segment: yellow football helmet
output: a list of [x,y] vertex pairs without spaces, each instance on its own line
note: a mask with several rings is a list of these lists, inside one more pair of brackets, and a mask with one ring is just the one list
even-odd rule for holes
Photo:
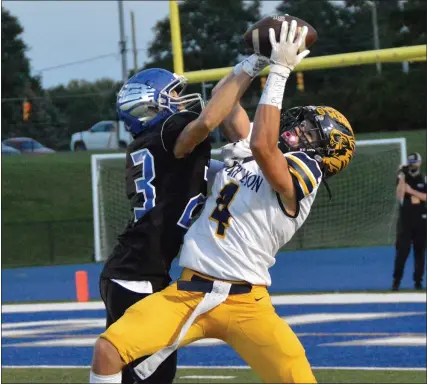
[[340,112],[333,108],[325,106],[306,106],[302,107],[294,107],[282,113],[279,140],[279,148],[284,152],[301,150],[306,151],[312,151],[315,158],[321,161],[325,176],[330,177],[338,173],[349,165],[355,151],[355,138],[353,130],[348,120]]

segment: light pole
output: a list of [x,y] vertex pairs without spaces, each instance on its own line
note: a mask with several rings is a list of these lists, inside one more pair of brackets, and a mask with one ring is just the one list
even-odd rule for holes
[[122,80],[124,84],[127,80],[127,68],[126,53],[127,53],[125,36],[124,31],[124,23],[123,6],[123,2],[122,0],[118,0],[119,20],[120,39],[119,43],[121,56],[122,60]]
[[[403,61],[402,64],[402,70],[404,73],[408,73],[409,71],[409,62],[407,61]],[[403,36],[410,32],[408,27],[405,25],[401,28],[400,32]],[[405,41],[405,38],[404,39]]]
[[132,38],[132,42],[133,60],[134,72],[136,73],[138,69],[138,63],[137,54],[136,41],[135,26],[134,13],[132,10],[131,14],[131,18]]
[[[123,0],[118,0],[119,20],[120,42],[119,40],[120,51],[122,62],[122,77],[123,85],[127,80],[127,61],[126,55],[127,53],[125,36],[124,31],[124,23],[123,4]],[[118,120],[115,125],[116,129],[116,135],[114,135],[116,139],[116,146],[115,150],[119,148],[120,138],[120,123]]]

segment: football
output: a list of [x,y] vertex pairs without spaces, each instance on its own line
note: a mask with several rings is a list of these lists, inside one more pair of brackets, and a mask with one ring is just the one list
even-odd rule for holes
[[276,15],[274,16],[267,16],[250,27],[244,35],[244,40],[247,45],[257,53],[265,56],[269,58],[271,54],[271,46],[269,38],[269,29],[271,28],[275,29],[276,41],[279,41],[281,28],[283,21],[288,21],[289,23],[293,20],[297,21],[298,30],[304,26],[307,26],[308,32],[305,41],[305,46],[303,45],[300,51],[310,48],[317,40],[317,32],[310,24],[296,17],[290,16],[289,15],[281,16]]

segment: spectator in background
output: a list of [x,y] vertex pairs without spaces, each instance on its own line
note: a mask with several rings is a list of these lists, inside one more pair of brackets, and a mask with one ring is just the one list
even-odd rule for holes
[[427,178],[422,175],[420,169],[422,159],[420,153],[411,153],[408,157],[407,165],[401,166],[398,173],[398,180],[396,192],[397,198],[400,204],[398,221],[397,225],[396,248],[396,254],[394,268],[392,290],[396,291],[399,289],[404,270],[405,263],[409,255],[412,243],[414,254],[414,272],[413,276],[415,289],[422,289],[422,281],[425,267],[426,234],[427,210],[426,202],[427,190]]

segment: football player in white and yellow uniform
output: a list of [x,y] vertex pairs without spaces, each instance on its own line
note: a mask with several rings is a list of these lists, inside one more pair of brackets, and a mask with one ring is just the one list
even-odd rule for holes
[[[304,27],[295,40],[296,24],[284,22],[279,43],[271,34],[272,51],[270,73],[258,107],[249,143],[245,151],[248,155],[217,173],[212,190],[201,215],[186,234],[179,264],[183,267],[181,278],[169,287],[135,304],[97,340],[91,374],[91,383],[107,383],[118,379],[122,366],[142,356],[151,355],[134,369],[140,380],[149,377],[164,360],[178,348],[203,338],[217,338],[229,343],[266,383],[312,383],[316,382],[302,345],[290,327],[274,311],[267,288],[272,282],[268,270],[274,264],[276,252],[287,243],[306,220],[323,177],[334,175],[347,166],[353,155],[355,141],[352,129],[346,118],[333,108],[312,106],[294,108],[282,114],[281,109],[286,81],[292,69],[307,55],[308,51],[298,52],[307,32]],[[201,127],[195,128],[189,125],[180,136],[175,147],[175,154],[178,158],[191,151],[206,134]],[[241,106],[237,104],[228,123],[235,124],[249,121]],[[232,80],[223,84],[232,91]],[[235,146],[245,146],[245,141]]]

